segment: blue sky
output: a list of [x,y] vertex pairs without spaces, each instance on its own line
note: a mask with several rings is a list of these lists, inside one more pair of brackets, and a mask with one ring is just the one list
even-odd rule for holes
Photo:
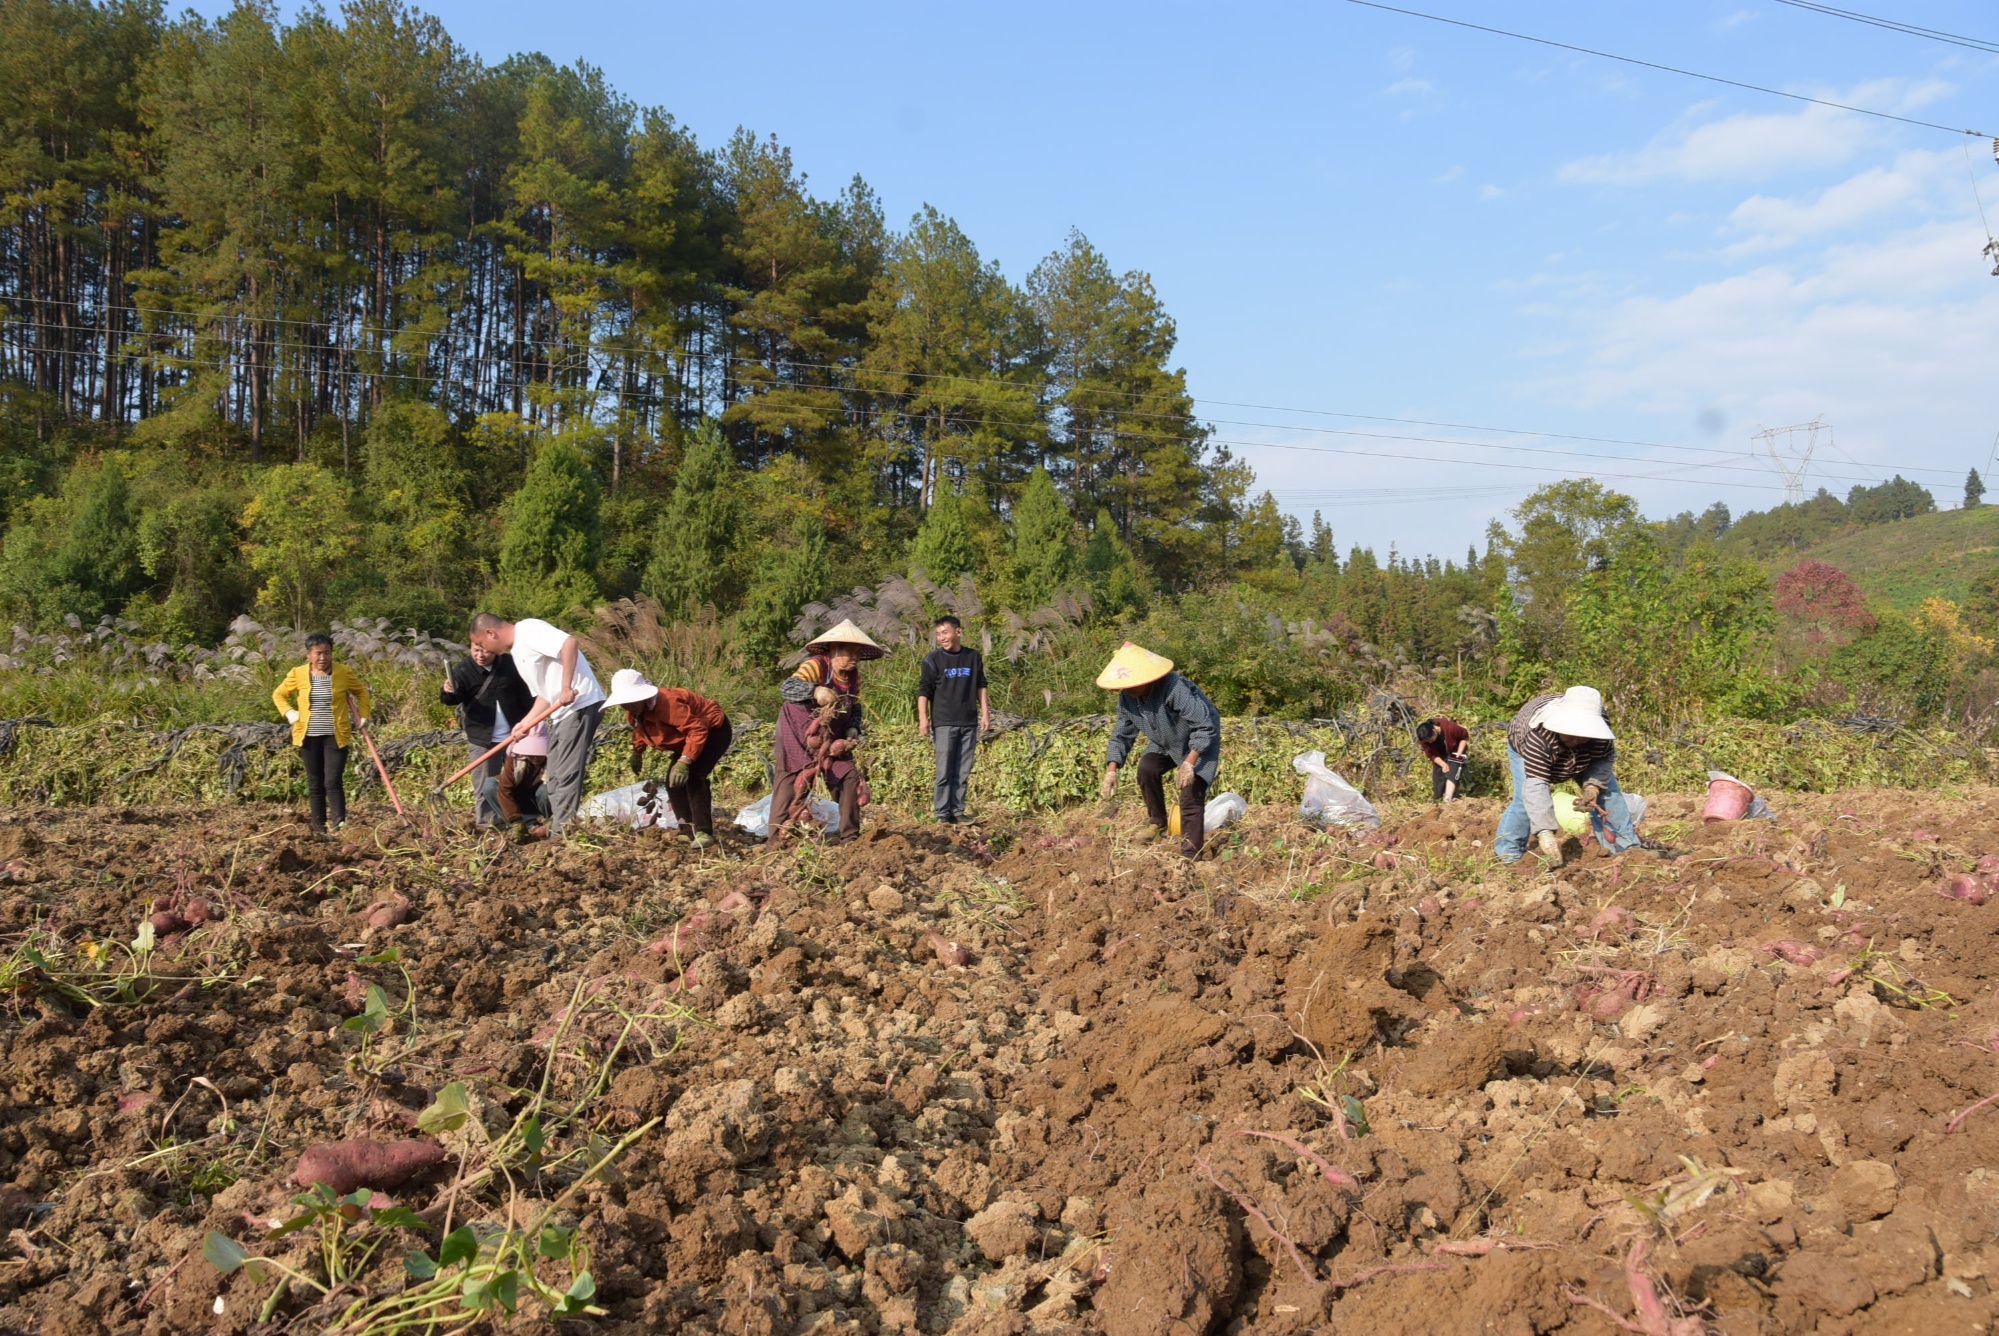
[[[1533,486],[1567,474],[1601,476],[1658,516],[1722,499],[1737,513],[1783,499],[1775,472],[1751,453],[1758,427],[1826,419],[1809,482],[1834,489],[1916,468],[1943,505],[1957,505],[1966,468],[1985,467],[1999,430],[1991,364],[1999,343],[1999,296],[1972,182],[1999,223],[1999,173],[1991,145],[1349,5],[666,4],[616,0],[441,0],[428,6],[460,41],[491,60],[527,48],[596,65],[639,104],[664,106],[711,145],[740,125],[779,136],[824,194],[859,172],[899,224],[927,201],[951,216],[1016,279],[1078,227],[1120,267],[1149,271],[1180,328],[1180,357],[1205,416],[1294,514],[1323,510],[1341,542],[1456,556]],[[1412,0],[1413,8],[1923,119],[1999,133],[1994,57],[1759,0],[1683,0],[1662,4]],[[1999,42],[1999,11],[1962,0],[1843,0],[1901,20]],[[1347,413],[1647,443],[1613,444],[1364,420]]]

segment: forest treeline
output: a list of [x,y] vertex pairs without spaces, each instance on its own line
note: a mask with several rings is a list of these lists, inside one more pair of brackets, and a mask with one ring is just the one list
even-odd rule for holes
[[633,105],[592,68],[525,54],[489,65],[458,46],[436,20],[393,0],[351,0],[334,13],[245,3],[212,22],[144,0],[0,0],[0,610],[23,627],[8,662],[39,663],[32,633],[115,624],[162,647],[218,643],[239,615],[296,628],[369,618],[456,636],[473,607],[575,618],[622,598],[660,609],[659,649],[721,694],[763,683],[813,618],[842,610],[911,638],[945,605],[971,612],[1016,705],[1079,712],[1101,704],[1087,682],[1103,647],[1131,634],[1183,659],[1229,712],[1323,717],[1386,685],[1486,716],[1551,681],[1597,680],[1620,710],[1656,718],[1870,711],[1989,728],[1991,610],[1935,602],[1911,618],[1873,611],[1831,576],[1773,586],[1766,560],[1844,525],[1892,522],[1934,506],[1903,480],[1732,521],[1725,507],[1653,523],[1626,497],[1584,480],[1542,488],[1459,560],[1338,549],[1331,529],[1286,518],[1243,463],[1211,442],[1175,360],[1176,327],[1151,284],[1073,232],[1016,281],[937,209],[893,222],[862,179],[816,191],[778,140],[746,131],[704,146],[666,110]]

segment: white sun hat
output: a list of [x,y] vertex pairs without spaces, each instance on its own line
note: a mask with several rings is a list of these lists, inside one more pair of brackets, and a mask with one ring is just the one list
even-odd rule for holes
[[651,699],[658,694],[658,688],[650,682],[636,669],[618,669],[613,676],[607,705],[634,705]]
[[1572,686],[1564,691],[1561,696],[1545,705],[1533,721],[1535,725],[1551,732],[1576,737],[1614,741],[1614,735],[1604,716],[1601,693],[1590,686]]

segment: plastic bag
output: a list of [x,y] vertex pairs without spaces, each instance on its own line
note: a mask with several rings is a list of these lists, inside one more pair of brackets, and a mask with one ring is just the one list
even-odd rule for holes
[[[1581,834],[1589,830],[1591,813],[1576,807],[1576,796],[1559,792],[1552,795],[1552,803],[1558,824],[1562,831],[1569,834]],[[1635,793],[1623,792],[1629,818],[1634,830],[1642,823],[1647,809],[1646,798]]]
[[[733,823],[756,839],[769,836],[771,795],[767,794],[754,803],[738,811]],[[838,804],[830,800],[814,798],[811,803],[812,814],[830,836],[839,832],[840,816]]]
[[655,827],[669,830],[677,828],[678,822],[670,807],[665,785],[656,781],[643,781],[594,795],[585,800],[578,809],[578,817],[585,820],[600,820],[627,824],[636,829]]
[[1204,810],[1204,833],[1212,833],[1243,817],[1247,811],[1247,802],[1242,796],[1233,792],[1225,792],[1210,799]]
[[1293,769],[1306,779],[1300,812],[1313,823],[1374,828],[1380,824],[1377,812],[1364,796],[1339,775],[1327,768],[1322,750],[1295,755],[1292,762]]

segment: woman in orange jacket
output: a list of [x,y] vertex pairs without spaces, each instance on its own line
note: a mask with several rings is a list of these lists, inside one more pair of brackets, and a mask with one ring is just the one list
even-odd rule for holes
[[314,633],[305,639],[306,662],[292,670],[272,693],[274,704],[292,726],[292,742],[299,750],[307,775],[312,828],[315,835],[328,835],[330,814],[332,829],[344,825],[346,814],[344,772],[354,719],[365,726],[371,709],[370,691],[350,669],[333,661],[333,641],[326,633]]

